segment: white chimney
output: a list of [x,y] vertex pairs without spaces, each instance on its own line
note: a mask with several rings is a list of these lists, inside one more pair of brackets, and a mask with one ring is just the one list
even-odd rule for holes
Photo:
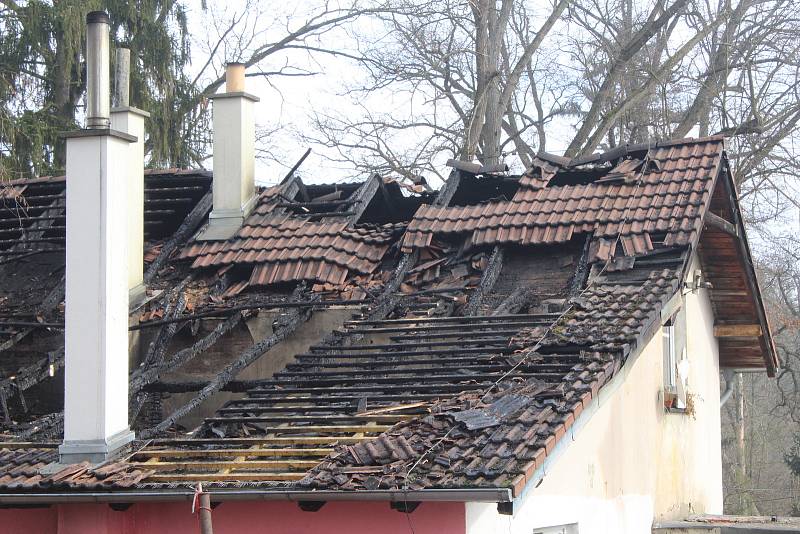
[[228,239],[234,235],[254,206],[256,200],[254,175],[255,159],[255,132],[254,105],[260,99],[244,91],[245,67],[242,63],[228,63],[226,70],[226,93],[212,95],[213,105],[213,208],[209,218],[209,224],[199,238],[207,240]]
[[118,47],[116,54],[114,85],[114,106],[111,110],[111,128],[136,137],[137,141],[130,144],[127,161],[125,165],[128,175],[125,180],[128,187],[128,247],[129,251],[128,284],[130,295],[130,305],[135,306],[141,303],[145,296],[145,288],[143,282],[144,214],[144,155],[145,119],[151,115],[147,112],[129,105],[130,50]]
[[66,202],[67,217],[66,246],[66,279],[64,440],[59,449],[61,463],[101,462],[135,438],[128,425],[128,240],[120,237],[128,235],[127,221],[129,186],[128,163],[131,143],[137,142],[136,137],[109,129],[109,19],[105,12],[92,12],[87,15],[87,129],[66,134],[67,159]]

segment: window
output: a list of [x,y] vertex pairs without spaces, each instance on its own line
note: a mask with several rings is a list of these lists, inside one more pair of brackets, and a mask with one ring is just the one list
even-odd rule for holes
[[664,324],[662,328],[663,344],[664,376],[664,407],[669,411],[684,412],[687,407],[687,395],[688,361],[686,357],[686,350],[685,315],[683,310],[679,310],[668,320]]
[[674,319],[672,318],[663,326],[664,346],[664,361],[665,365],[664,372],[665,389],[673,392],[677,384],[677,358],[676,351],[675,328]]
[[539,528],[534,528],[533,534],[579,534],[578,525],[576,524],[571,524],[567,525]]

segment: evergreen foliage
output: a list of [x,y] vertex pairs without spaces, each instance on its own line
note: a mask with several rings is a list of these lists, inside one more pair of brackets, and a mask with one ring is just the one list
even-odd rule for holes
[[184,72],[190,61],[186,11],[182,3],[174,0],[0,0],[0,178],[9,179],[64,172],[65,146],[58,133],[74,129],[81,124],[85,101],[85,16],[91,10],[106,9],[112,21],[112,45],[131,48],[131,105],[148,110],[152,115],[148,125],[146,148],[150,165],[187,166],[200,160],[205,140],[196,133],[205,131],[206,113],[196,104],[201,100],[198,91]]

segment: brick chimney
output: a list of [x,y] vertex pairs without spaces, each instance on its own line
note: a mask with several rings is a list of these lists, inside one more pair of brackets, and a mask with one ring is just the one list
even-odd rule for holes
[[64,440],[59,449],[61,463],[102,462],[135,438],[128,425],[128,267],[128,205],[143,201],[129,198],[131,144],[138,141],[137,137],[110,128],[109,19],[105,12],[95,11],[87,14],[87,128],[66,135],[67,162],[66,199],[67,220],[66,243],[66,287]]
[[233,236],[255,205],[256,200],[254,175],[255,159],[255,132],[254,105],[260,99],[245,92],[245,66],[240,63],[228,63],[226,69],[226,92],[211,96],[213,103],[213,207],[209,217],[209,224],[201,234],[199,239],[212,240],[227,239]]

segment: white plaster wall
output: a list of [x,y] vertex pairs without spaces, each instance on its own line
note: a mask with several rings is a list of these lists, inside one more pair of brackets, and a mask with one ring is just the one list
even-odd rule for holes
[[707,292],[701,290],[684,296],[687,327],[687,356],[689,361],[688,390],[694,397],[695,412],[694,416],[664,412],[662,399],[663,371],[662,337],[660,329],[638,355],[631,359],[613,381],[603,389],[590,410],[585,410],[574,427],[563,438],[541,470],[543,477],[538,487],[528,486],[524,494],[516,499],[514,517],[498,515],[495,505],[472,503],[466,505],[468,533],[483,533],[495,531],[532,534],[535,528],[577,523],[580,533],[649,533],[654,519],[679,518],[691,513],[722,513],[722,484],[720,438],[719,373],[717,343],[713,335],[713,317]]

